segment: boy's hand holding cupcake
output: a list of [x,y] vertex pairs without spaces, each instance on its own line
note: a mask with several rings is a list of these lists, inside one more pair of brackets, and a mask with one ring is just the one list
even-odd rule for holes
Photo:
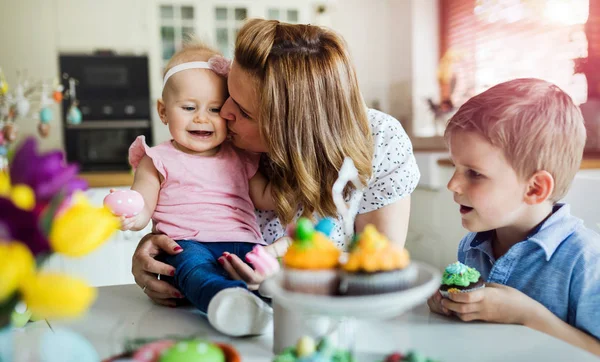
[[[487,283],[485,288],[480,288],[470,292],[450,292],[448,298],[439,298],[439,304],[432,307],[432,303],[428,302],[430,307],[433,312],[439,313],[435,308],[440,308],[443,314],[450,314],[443,311],[453,312],[458,318],[464,321],[468,321],[479,320],[488,322],[512,324],[529,325],[535,315],[548,311],[542,305],[525,294],[516,289],[501,284],[491,283]],[[429,300],[435,299],[439,292]]]
[[491,283],[485,283],[478,271],[459,262],[456,262],[447,266],[444,272],[440,289],[428,301],[428,306],[432,312],[447,315],[454,314],[463,321],[480,320],[490,322],[516,324],[526,324],[529,315],[539,309],[535,301],[516,289],[499,284]]

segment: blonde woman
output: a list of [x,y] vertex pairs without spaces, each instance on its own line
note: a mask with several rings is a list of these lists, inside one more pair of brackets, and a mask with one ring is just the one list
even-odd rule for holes
[[[260,168],[270,181],[276,210],[272,211],[257,211],[257,219],[265,242],[274,246],[271,251],[275,254],[284,252],[286,243],[274,243],[285,236],[285,226],[301,215],[328,216],[334,218],[334,228],[331,237],[341,248],[346,248],[341,221],[334,206],[331,191],[345,156],[353,159],[365,188],[354,223],[356,232],[360,232],[370,222],[400,246],[405,244],[410,208],[410,194],[416,186],[420,176],[412,151],[411,143],[399,122],[389,115],[367,108],[359,90],[356,75],[343,39],[331,30],[315,26],[286,24],[275,21],[255,19],[247,22],[238,34],[235,47],[235,56],[228,79],[229,96],[221,110],[221,116],[228,121],[228,128],[234,145],[242,149],[263,154]],[[235,288],[215,297],[208,309],[209,322],[226,335],[260,334],[270,317],[269,306],[254,294]],[[170,284],[157,279],[157,275],[173,275],[173,267],[155,260],[158,253],[178,254],[182,248],[167,236],[150,234],[142,239],[133,257],[132,271],[138,284],[154,302],[173,307],[181,294]],[[263,278],[237,256],[226,252],[217,260],[232,278],[244,281],[250,290],[256,290]],[[347,188],[347,199],[361,197],[354,189]]]

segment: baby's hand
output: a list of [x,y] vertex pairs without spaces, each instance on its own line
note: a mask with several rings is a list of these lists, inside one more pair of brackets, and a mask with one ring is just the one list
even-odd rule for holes
[[438,289],[436,293],[427,300],[427,303],[431,311],[438,314],[446,315],[450,315],[450,311],[445,307],[443,306],[441,302],[443,298],[443,297]]
[[129,230],[131,230],[135,225],[139,215],[129,217],[121,216],[119,217],[121,224],[120,230],[124,231]]

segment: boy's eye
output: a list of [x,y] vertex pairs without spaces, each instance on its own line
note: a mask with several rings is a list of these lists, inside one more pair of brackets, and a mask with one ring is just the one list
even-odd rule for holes
[[470,169],[470,170],[467,171],[468,176],[472,178],[479,178],[483,176],[482,174]]

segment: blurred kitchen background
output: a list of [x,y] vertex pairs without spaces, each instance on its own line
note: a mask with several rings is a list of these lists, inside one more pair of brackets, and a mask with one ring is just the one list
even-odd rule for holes
[[[78,162],[91,187],[88,193],[99,204],[111,187],[128,188],[132,180],[127,161],[127,148],[137,135],[145,134],[153,145],[168,140],[169,132],[156,115],[155,104],[161,92],[162,68],[188,33],[193,33],[231,57],[235,35],[246,18],[259,17],[294,23],[308,23],[332,27],[345,38],[353,58],[364,98],[370,107],[379,109],[396,117],[411,136],[422,175],[421,183],[413,195],[410,230],[407,245],[414,258],[427,261],[440,268],[456,259],[456,246],[465,232],[461,226],[458,210],[445,186],[452,172],[442,137],[445,122],[465,100],[499,82],[518,77],[536,77],[554,82],[570,94],[583,111],[588,131],[588,142],[584,162],[567,200],[572,203],[574,212],[597,230],[600,219],[600,78],[600,0],[217,0],[0,0],[0,66],[5,82],[13,87],[24,82],[58,82],[77,97],[80,116],[71,114],[72,97],[49,106],[54,116],[40,142],[42,149],[63,148],[70,161]],[[145,231],[120,233],[100,251],[82,260],[53,259],[50,267],[77,271],[96,285],[133,283],[130,273],[131,254]],[[39,133],[39,106],[32,102],[30,114],[16,119],[17,140]]]

